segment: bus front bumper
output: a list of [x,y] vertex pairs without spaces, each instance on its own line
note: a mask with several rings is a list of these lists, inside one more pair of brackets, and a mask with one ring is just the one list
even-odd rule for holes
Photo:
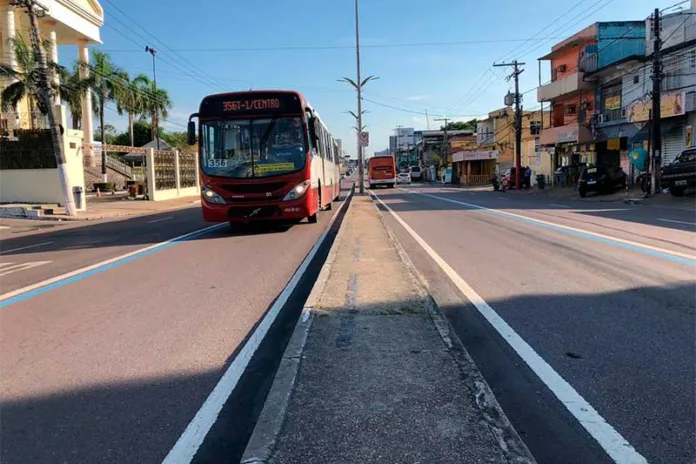
[[202,199],[202,203],[203,219],[207,222],[235,222],[242,223],[266,221],[298,221],[307,217],[310,215],[310,205],[311,194],[306,194],[301,198],[296,200],[277,203],[262,202],[256,203],[232,204],[215,204],[209,203]]

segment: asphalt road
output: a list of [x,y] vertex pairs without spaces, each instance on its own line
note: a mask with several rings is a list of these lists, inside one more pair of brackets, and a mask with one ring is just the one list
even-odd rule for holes
[[[183,432],[257,323],[281,292],[326,227],[334,212],[321,212],[319,224],[302,223],[288,229],[231,231],[228,225],[114,265],[2,307],[0,314],[0,355],[2,416],[0,461],[4,463],[55,462],[161,462]],[[0,243],[0,273],[2,294],[204,228],[198,207],[131,219],[34,232],[16,237],[5,235]],[[273,360],[282,352],[283,334],[269,333],[273,351],[263,352],[246,390],[240,397],[253,399],[240,408],[244,420],[219,440],[243,441],[263,403],[264,387],[272,381]],[[300,309],[323,259],[320,252],[287,304]],[[228,443],[205,443],[214,451],[222,449],[230,456]],[[232,452],[242,453],[245,442],[240,444]],[[291,328],[294,321],[281,321],[281,325]]]
[[[556,202],[524,195],[467,191],[416,185],[404,188],[375,190],[375,194],[429,245],[539,355],[589,403],[633,448],[651,463],[692,463],[696,461],[696,364],[696,296],[695,261],[682,256],[696,256],[696,219],[691,211],[616,203]],[[433,295],[486,378],[511,421],[540,463],[595,463],[612,462],[605,450],[579,423],[509,344],[465,297],[418,242],[388,211],[385,215],[417,268],[427,280]],[[636,243],[616,242],[614,238]]]

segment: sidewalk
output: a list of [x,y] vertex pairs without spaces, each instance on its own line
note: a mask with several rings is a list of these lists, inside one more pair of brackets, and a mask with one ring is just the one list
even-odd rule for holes
[[[200,204],[200,195],[158,202],[148,201],[133,201],[117,196],[113,197],[109,196],[99,199],[88,198],[87,211],[83,212],[78,212],[77,216],[72,217],[65,215],[65,208],[54,205],[8,204],[0,205],[0,218],[22,218],[42,220],[65,221],[80,221],[101,220],[121,217],[154,214],[164,211],[196,206]],[[52,214],[45,214],[46,209],[52,210]]]
[[265,405],[243,458],[242,463],[359,463],[375,462],[500,463],[504,462],[531,463],[533,459],[501,410],[475,365],[440,314],[412,269],[405,254],[388,229],[369,197],[355,196],[287,348]]

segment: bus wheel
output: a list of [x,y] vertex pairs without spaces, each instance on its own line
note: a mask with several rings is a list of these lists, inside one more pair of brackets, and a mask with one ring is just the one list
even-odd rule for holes
[[306,218],[308,219],[308,223],[312,224],[316,224],[318,221],[318,214],[316,213]]

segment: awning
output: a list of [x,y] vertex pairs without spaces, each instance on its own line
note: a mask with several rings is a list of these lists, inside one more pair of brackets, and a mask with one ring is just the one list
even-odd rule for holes
[[[629,137],[629,142],[632,143],[642,142],[650,139],[650,135],[651,125],[649,122],[645,122],[641,128],[630,138]],[[663,138],[674,127],[684,122],[684,118],[669,118],[661,120],[661,131]]]
[[631,139],[639,131],[640,127],[630,123],[625,123],[619,124],[597,128],[595,135],[595,141],[600,142],[607,141],[611,139],[621,138],[625,137]]

